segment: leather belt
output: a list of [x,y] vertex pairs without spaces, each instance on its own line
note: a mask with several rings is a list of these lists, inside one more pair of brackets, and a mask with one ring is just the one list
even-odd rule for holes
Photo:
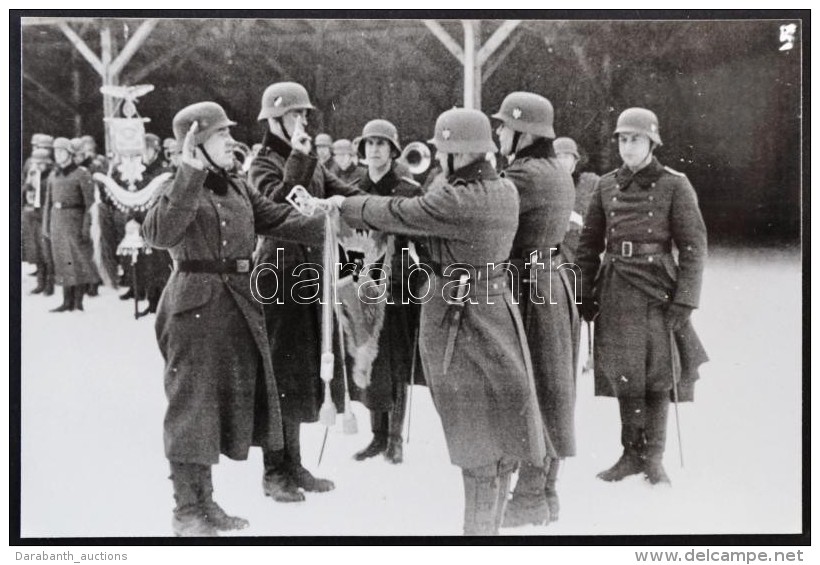
[[609,242],[607,246],[607,253],[627,257],[667,253],[671,252],[671,246],[670,242],[665,242],[643,243],[628,241],[622,241],[618,242]]
[[80,205],[66,205],[61,202],[54,202],[52,206],[56,209],[60,209],[64,210],[69,209],[84,209],[84,206]]
[[244,258],[240,259],[204,260],[174,260],[175,269],[182,272],[201,273],[212,273],[223,274],[238,273],[242,274],[250,272],[252,263],[250,258]]

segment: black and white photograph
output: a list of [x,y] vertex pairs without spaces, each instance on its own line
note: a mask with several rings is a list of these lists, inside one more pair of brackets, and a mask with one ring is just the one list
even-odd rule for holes
[[31,560],[56,543],[260,543],[466,544],[626,545],[622,562],[704,560],[642,553],[641,545],[712,546],[706,560],[720,560],[721,545],[771,546],[767,560],[805,560],[810,553],[809,519],[808,86],[809,11],[322,11],[290,12],[10,11],[11,203],[10,539],[19,560]]

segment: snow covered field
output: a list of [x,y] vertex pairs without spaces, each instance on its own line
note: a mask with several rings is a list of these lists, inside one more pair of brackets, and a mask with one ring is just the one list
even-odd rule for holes
[[[713,250],[707,268],[701,308],[693,319],[712,361],[703,366],[694,404],[681,404],[680,413],[686,468],[680,467],[672,412],[665,463],[674,487],[650,487],[637,476],[612,485],[595,479],[595,474],[615,462],[620,453],[617,402],[593,397],[592,374],[580,374],[576,415],[579,455],[565,462],[558,481],[562,507],[560,521],[549,526],[501,531],[508,535],[573,535],[799,533],[801,526],[801,272],[799,251],[751,250]],[[171,535],[172,488],[162,446],[163,366],[155,341],[152,317],[133,321],[133,303],[118,300],[116,291],[102,288],[100,298],[86,298],[85,312],[52,314],[47,311],[61,303],[60,288],[52,298],[28,295],[35,282],[29,265],[22,266],[22,369],[21,536],[26,537],[142,537]],[[415,386],[412,398],[412,430],[403,465],[393,466],[378,458],[357,464],[351,455],[370,441],[368,411],[354,403],[360,433],[343,435],[340,416],[330,431],[321,467],[316,466],[324,428],[317,424],[303,426],[303,463],[318,475],[335,480],[338,489],[328,494],[307,494],[306,503],[280,505],[263,496],[261,486],[262,453],[255,447],[245,463],[224,459],[214,469],[215,497],[226,510],[250,519],[251,527],[239,533],[249,536],[346,535],[460,535],[463,501],[460,470],[450,465],[439,420],[426,388]]]

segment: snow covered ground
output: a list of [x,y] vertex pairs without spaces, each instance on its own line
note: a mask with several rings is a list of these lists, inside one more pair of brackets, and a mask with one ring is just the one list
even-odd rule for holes
[[[801,527],[801,269],[798,251],[755,250],[714,250],[708,262],[701,308],[693,319],[712,360],[703,366],[694,404],[681,404],[680,417],[686,467],[680,468],[672,413],[666,463],[674,487],[651,488],[637,476],[615,484],[599,482],[594,474],[612,464],[620,454],[617,402],[594,397],[591,374],[580,374],[576,415],[579,455],[565,462],[558,480],[562,506],[561,520],[549,526],[502,530],[505,535],[575,535],[797,533]],[[163,389],[162,362],[154,338],[153,317],[133,321],[133,303],[118,300],[116,291],[103,289],[99,298],[87,298],[85,313],[48,314],[61,299],[27,295],[35,283],[24,264],[22,286],[22,367],[21,536],[26,537],[171,536],[172,491],[162,447]],[[330,431],[321,467],[316,466],[324,428],[317,424],[303,426],[303,460],[317,475],[334,479],[338,489],[328,494],[308,494],[304,504],[276,504],[261,494],[261,451],[253,448],[247,462],[224,460],[213,469],[216,497],[225,509],[249,519],[252,526],[240,534],[250,536],[344,535],[460,535],[464,500],[459,469],[450,465],[439,420],[426,388],[415,386],[412,398],[412,427],[403,465],[392,466],[380,458],[357,464],[351,455],[370,440],[367,410],[355,403],[359,434],[343,435],[340,416]]]

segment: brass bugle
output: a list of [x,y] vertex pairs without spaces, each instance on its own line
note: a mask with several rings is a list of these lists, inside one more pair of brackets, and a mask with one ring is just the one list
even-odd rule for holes
[[422,174],[428,170],[432,161],[432,156],[429,148],[424,142],[416,141],[408,144],[401,153],[399,160],[405,164],[413,175]]

